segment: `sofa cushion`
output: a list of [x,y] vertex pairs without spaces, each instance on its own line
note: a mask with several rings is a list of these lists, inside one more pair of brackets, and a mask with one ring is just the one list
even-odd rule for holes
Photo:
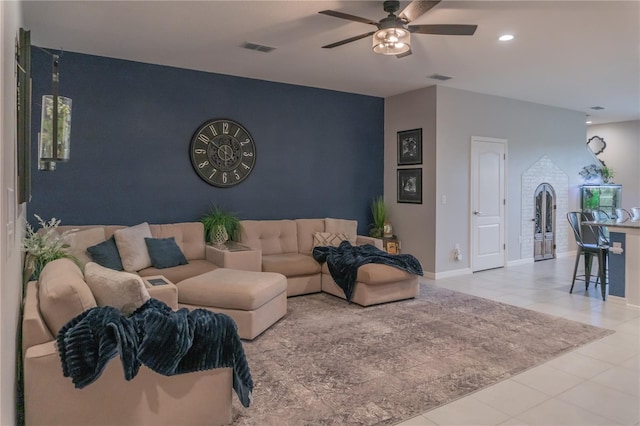
[[317,232],[313,234],[314,243],[314,247],[321,246],[325,246],[338,247],[342,241],[348,240],[348,236],[346,234],[342,233],[337,234],[325,232]]
[[315,274],[320,272],[321,270],[320,264],[314,260],[311,256],[295,253],[284,254],[263,255],[262,262],[262,268],[264,272],[276,272],[284,275],[290,277]]
[[38,283],[38,296],[40,312],[50,332],[54,337],[63,325],[86,310],[97,306],[96,300],[85,281],[81,270],[71,259],[62,258],[48,263],[41,272]]
[[125,314],[130,314],[151,298],[141,277],[133,273],[117,271],[103,267],[93,262],[89,262],[85,267],[85,279],[97,302],[98,306],[109,306],[114,307]]
[[98,244],[86,249],[93,261],[104,267],[119,271],[123,271],[123,266],[114,237],[112,237]]
[[292,220],[262,220],[258,221],[250,220],[241,221],[241,235],[240,242],[255,249],[260,249],[263,255],[267,255],[287,253],[298,253],[297,230],[296,222]]
[[205,250],[206,245],[204,231],[204,225],[200,222],[183,222],[185,223],[165,224],[151,224],[150,229],[153,238],[165,238],[174,237],[177,244],[187,260],[202,259],[206,259]]
[[218,268],[216,265],[206,260],[197,259],[195,260],[190,260],[188,264],[168,268],[160,269],[154,267],[146,268],[137,272],[141,276],[147,277],[148,276],[159,275],[163,276],[173,283],[176,284],[188,278],[214,270]]
[[152,237],[148,222],[144,222],[138,225],[116,230],[114,234],[115,241],[120,255],[124,270],[128,272],[134,272],[152,266],[152,264],[144,239]]
[[417,276],[408,272],[388,265],[380,264],[372,264],[374,263],[361,266],[358,270],[357,281],[366,283],[372,285],[379,284],[383,284],[391,282],[396,282],[410,279]]
[[[388,265],[371,263],[362,266],[358,268],[357,281],[373,285],[408,280],[415,276],[415,275],[400,269]],[[322,266],[321,270],[323,274],[331,275],[326,261]]]
[[173,237],[167,238],[145,238],[145,243],[147,247],[149,255],[151,259],[153,267],[161,269],[187,264],[188,263],[184,255]]
[[325,232],[337,234],[342,233],[347,235],[349,240],[352,245],[356,245],[357,233],[357,221],[355,220],[336,219],[332,218],[325,218]]
[[104,227],[95,227],[77,231],[69,236],[68,242],[69,246],[68,253],[76,258],[83,265],[92,261],[87,251],[88,247],[93,246],[101,242],[105,241],[105,234]]
[[314,241],[314,234],[317,232],[325,232],[325,223],[324,219],[296,219],[298,246],[298,253],[311,255],[312,251],[315,246]]

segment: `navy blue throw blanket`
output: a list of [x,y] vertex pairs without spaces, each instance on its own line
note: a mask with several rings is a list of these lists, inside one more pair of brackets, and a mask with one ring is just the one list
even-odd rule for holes
[[351,302],[352,295],[355,288],[358,268],[363,265],[371,263],[383,264],[395,267],[406,271],[410,273],[422,276],[423,272],[421,264],[413,255],[407,254],[392,255],[381,250],[372,245],[368,244],[359,246],[352,246],[349,241],[344,241],[337,247],[314,247],[312,254],[314,259],[320,263],[327,262],[330,273],[337,285],[344,291],[347,301]]
[[189,311],[184,308],[174,312],[164,302],[151,298],[127,318],[114,308],[109,306],[92,308],[77,316],[62,327],[57,336],[57,344],[64,376],[71,378],[76,388],[83,388],[98,379],[109,360],[120,354],[125,380],[132,380],[138,372],[141,364],[160,374],[167,376],[210,369],[231,367],[233,372],[233,388],[244,407],[250,406],[253,383],[248,364],[235,322],[226,315],[200,309]]

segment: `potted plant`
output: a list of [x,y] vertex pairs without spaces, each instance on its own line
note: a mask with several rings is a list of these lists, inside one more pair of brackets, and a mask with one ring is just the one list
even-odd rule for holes
[[603,183],[613,183],[613,178],[615,174],[613,170],[613,169],[610,168],[606,166],[603,166],[599,171],[602,178]]
[[207,241],[216,244],[222,244],[229,240],[238,240],[241,227],[239,218],[233,213],[227,211],[216,205],[212,205],[210,209],[206,214],[202,216],[200,220],[203,224],[205,229],[205,237]]
[[376,196],[371,203],[371,211],[373,219],[373,224],[370,225],[369,236],[376,238],[381,238],[385,233],[385,225],[387,222],[387,213],[385,204],[382,196]]
[[46,264],[54,260],[62,258],[68,258],[79,264],[79,260],[65,251],[69,247],[68,240],[69,236],[78,230],[74,229],[58,233],[57,228],[61,221],[53,218],[47,222],[35,213],[35,217],[42,228],[36,230],[27,222],[26,233],[22,242],[22,247],[25,252],[24,273],[25,282],[31,280],[37,280],[42,270]]

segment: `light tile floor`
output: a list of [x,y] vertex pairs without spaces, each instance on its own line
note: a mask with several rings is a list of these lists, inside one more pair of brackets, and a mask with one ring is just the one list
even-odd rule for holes
[[480,272],[469,275],[434,281],[424,280],[439,286],[581,322],[614,330],[614,334],[593,342],[513,377],[399,424],[399,426],[456,425],[600,425],[640,425],[640,310],[628,307],[612,300],[602,301],[599,290],[591,284],[589,291],[585,292],[583,282],[576,282],[573,295],[569,293],[574,257],[556,259]]

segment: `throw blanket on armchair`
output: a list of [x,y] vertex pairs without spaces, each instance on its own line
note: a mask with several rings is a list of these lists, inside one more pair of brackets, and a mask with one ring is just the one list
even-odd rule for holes
[[126,380],[131,380],[137,373],[142,363],[157,373],[169,376],[184,373],[217,368],[231,367],[233,371],[233,387],[241,403],[246,407],[250,406],[253,384],[247,360],[234,321],[226,315],[200,309],[193,310],[181,309],[174,313],[164,302],[151,298],[130,316],[124,316],[117,309],[108,306],[91,308],[79,315],[61,328],[57,336],[57,345],[65,378],[70,376],[76,388],[82,388],[97,380],[109,360],[120,354]]
[[321,263],[327,262],[328,268],[332,277],[338,286],[344,291],[347,301],[351,302],[352,295],[355,288],[358,268],[363,265],[370,263],[376,263],[383,264],[395,267],[417,275],[424,275],[420,262],[413,256],[409,254],[392,255],[381,250],[372,245],[368,244],[360,246],[353,246],[347,241],[342,241],[338,247],[323,247],[319,246],[314,248],[312,254],[315,260]]

